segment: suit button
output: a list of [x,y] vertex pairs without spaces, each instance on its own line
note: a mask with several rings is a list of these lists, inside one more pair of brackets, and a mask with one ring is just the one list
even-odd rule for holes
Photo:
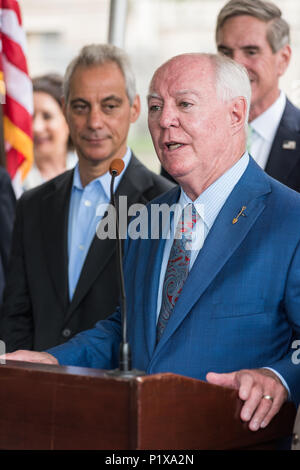
[[67,328],[62,331],[62,335],[65,339],[66,338],[70,337],[71,333],[71,330]]

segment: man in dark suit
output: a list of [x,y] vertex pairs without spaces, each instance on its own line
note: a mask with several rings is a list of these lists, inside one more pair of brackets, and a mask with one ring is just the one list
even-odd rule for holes
[[248,149],[255,160],[268,174],[296,191],[300,192],[300,110],[293,105],[279,88],[279,79],[285,73],[290,61],[291,54],[289,25],[282,17],[280,9],[272,3],[259,0],[232,0],[225,4],[219,13],[216,26],[216,40],[218,51],[232,58],[246,67],[251,82],[252,94],[249,120],[250,126],[248,136]]
[[1,306],[8,264],[10,245],[12,231],[15,214],[15,209],[16,199],[9,175],[4,168],[0,167],[0,225],[1,229],[0,234],[0,304]]
[[[245,66],[249,74],[252,88],[252,95],[249,119],[248,150],[259,165],[271,176],[300,193],[300,110],[293,105],[279,89],[279,80],[288,67],[291,55],[289,25],[281,16],[281,10],[272,3],[258,0],[230,0],[220,11],[217,19],[216,32],[216,42],[219,53],[225,54]],[[161,174],[171,180],[171,176],[162,168]]]
[[135,90],[135,80],[127,57],[122,50],[110,45],[92,45],[85,47],[67,68],[64,85],[64,111],[79,161],[77,167],[26,193],[19,200],[13,238],[12,251],[0,328],[0,337],[6,344],[7,352],[19,348],[40,350],[62,343],[80,331],[92,327],[96,321],[107,316],[113,312],[118,302],[118,282],[117,278],[115,240],[109,239],[100,240],[96,235],[96,229],[100,219],[97,213],[98,204],[109,204],[110,175],[108,169],[115,158],[122,158],[126,168],[116,180],[116,196],[126,196],[128,208],[133,203],[145,203],[170,188],[171,183],[160,176],[151,172],[138,161],[127,146],[127,137],[130,125],[139,117],[140,102]]

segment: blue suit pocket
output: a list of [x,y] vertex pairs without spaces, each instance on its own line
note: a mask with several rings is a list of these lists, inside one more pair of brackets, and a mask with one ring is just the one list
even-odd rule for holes
[[258,300],[247,302],[243,302],[235,303],[227,302],[213,303],[211,307],[211,318],[225,318],[234,317],[247,316],[261,314],[265,313],[265,302],[262,298],[261,300],[257,299]]

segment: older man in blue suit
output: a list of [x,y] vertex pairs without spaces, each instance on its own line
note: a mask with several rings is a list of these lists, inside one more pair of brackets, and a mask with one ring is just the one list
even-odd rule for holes
[[[184,54],[170,59],[155,72],[148,91],[149,127],[157,154],[165,168],[180,184],[145,208],[147,218],[143,218],[145,228],[140,237],[127,237],[124,265],[128,306],[128,335],[132,350],[133,366],[149,373],[172,372],[206,380],[212,383],[235,388],[244,402],[241,417],[253,431],[267,425],[288,398],[298,403],[300,396],[300,368],[293,359],[300,332],[300,195],[266,175],[245,151],[247,118],[251,92],[249,80],[245,69],[230,59],[218,55]],[[108,319],[97,324],[94,329],[81,333],[67,343],[42,353],[18,351],[6,356],[11,359],[109,369],[117,367],[119,346],[121,339],[121,315],[118,311]],[[174,212],[170,226],[154,227],[153,207],[174,207],[182,209]],[[193,214],[188,223],[181,220],[181,214],[187,209]]]

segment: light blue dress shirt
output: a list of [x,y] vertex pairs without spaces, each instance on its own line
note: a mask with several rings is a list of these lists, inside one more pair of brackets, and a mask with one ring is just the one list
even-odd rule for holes
[[200,250],[216,218],[226,201],[229,195],[243,174],[249,162],[249,154],[246,152],[238,161],[235,165],[234,165],[211,185],[194,201],[189,198],[182,189],[178,203],[179,210],[175,211],[173,219],[167,233],[163,234],[166,240],[161,267],[159,289],[157,303],[157,319],[159,314],[162,300],[162,292],[164,279],[170,253],[173,242],[174,227],[176,227],[184,207],[189,203],[193,203],[197,211],[199,218],[193,230],[194,231],[195,249],[192,248],[189,269],[191,269]]
[[[92,181],[83,188],[80,177],[78,163],[74,171],[73,182],[70,201],[68,227],[68,261],[69,297],[71,301],[75,291],[80,275],[83,266],[92,241],[96,233],[97,226],[102,217],[97,214],[97,206],[110,203],[110,188],[111,176],[109,172]],[[131,150],[127,147],[127,151],[123,159],[125,167],[122,173],[115,178],[114,190],[116,190],[127,167],[131,158]]]

